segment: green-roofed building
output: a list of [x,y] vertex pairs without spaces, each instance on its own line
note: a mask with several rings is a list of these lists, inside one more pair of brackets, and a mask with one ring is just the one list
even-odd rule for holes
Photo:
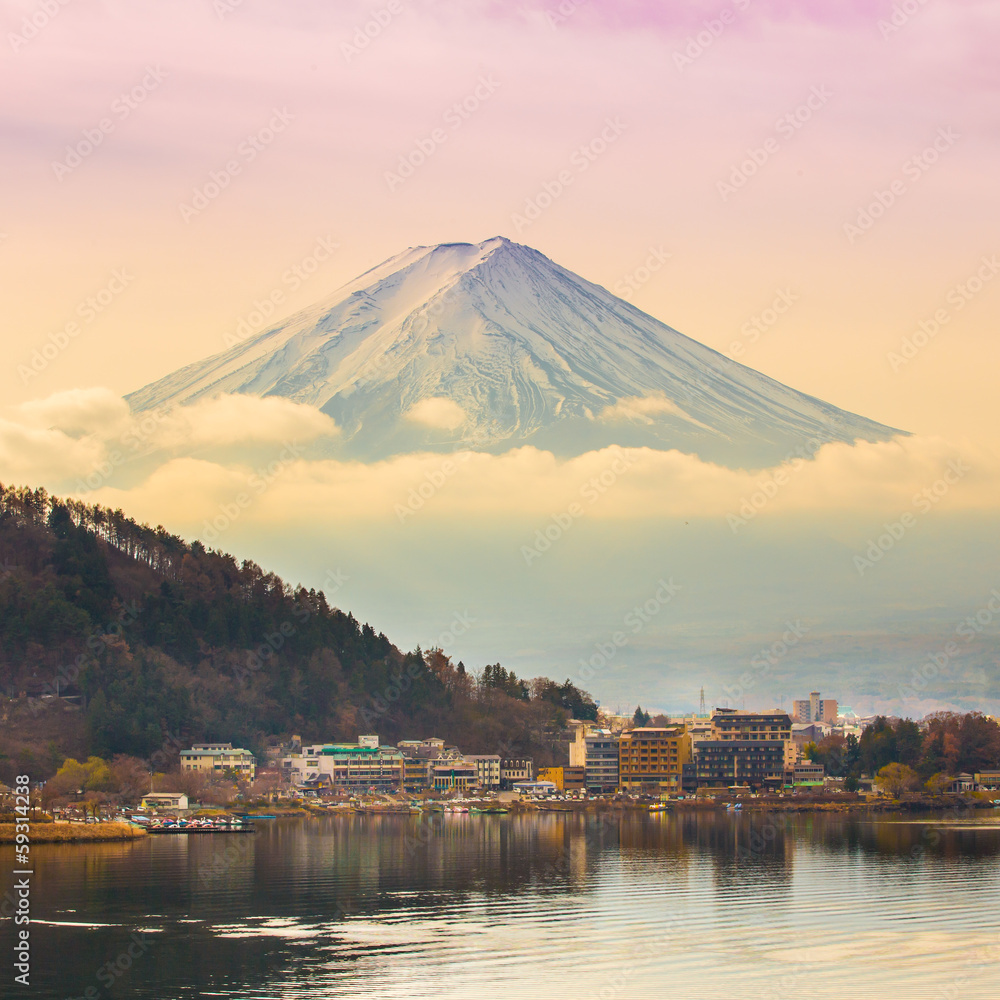
[[369,792],[398,792],[403,786],[403,753],[395,747],[379,745],[378,736],[360,736],[358,744],[320,744],[302,747],[301,753],[288,755],[282,758],[282,768],[292,782],[301,786],[323,775],[328,776],[333,790]]

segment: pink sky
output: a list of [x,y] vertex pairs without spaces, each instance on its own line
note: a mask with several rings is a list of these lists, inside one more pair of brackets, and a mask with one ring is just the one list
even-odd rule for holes
[[[797,3],[762,0],[674,5],[650,2],[449,3],[418,0],[328,5],[197,0],[162,5],[72,0],[27,40],[22,19],[40,14],[36,3],[3,2],[0,89],[3,123],[0,267],[5,277],[7,363],[0,370],[0,391],[12,403],[80,385],[102,384],[123,393],[223,346],[223,336],[275,288],[287,288],[286,308],[303,306],[405,246],[508,234],[611,289],[641,268],[654,247],[671,256],[633,295],[634,303],[723,353],[742,342],[741,361],[822,398],[895,426],[994,443],[997,291],[989,282],[954,315],[947,296],[999,248],[997,235],[998,39],[1000,12],[994,3],[913,0],[891,33],[892,2]],[[18,368],[122,268],[135,278],[36,379],[18,378]],[[949,308],[949,324],[913,360],[894,372],[887,356],[939,308]],[[906,187],[882,218],[852,244],[843,226],[896,179]],[[235,157],[242,169],[204,211],[185,222],[179,208]],[[281,280],[325,236],[340,246],[297,291]],[[516,216],[567,168],[573,182],[537,220],[517,232]],[[751,344],[741,332],[784,289],[797,298],[793,308]],[[395,186],[385,176],[438,129],[445,138],[413,175]],[[273,118],[276,108],[293,119],[250,163],[237,150]],[[104,119],[113,125],[96,149],[72,170],[53,166]],[[581,172],[573,152],[596,139],[609,119],[621,122],[621,134]],[[719,192],[752,149],[768,157],[738,191]],[[958,137],[915,175],[905,169],[943,130]],[[828,95],[799,128],[776,126],[816,92]],[[115,99],[144,82],[155,84],[126,117]],[[352,51],[358,27],[382,18],[368,46]],[[467,117],[448,114],[457,101],[475,103],[476,87],[484,97]]]
[[[482,623],[452,651],[479,663],[498,657],[528,677],[549,661],[561,677],[663,573],[676,574],[689,595],[635,646],[632,665],[593,688],[625,699],[694,705],[700,684],[727,681],[787,617],[808,617],[818,638],[788,670],[810,676],[840,662],[839,696],[897,708],[893,691],[871,689],[870,677],[937,649],[995,587],[1000,273],[998,165],[1000,7],[992,0],[625,2],[417,0],[282,4],[268,0],[69,0],[50,17],[36,0],[0,0],[0,265],[4,294],[4,364],[0,366],[0,481],[43,483],[63,491],[106,461],[129,418],[119,396],[222,348],[262,301],[281,295],[274,319],[311,303],[407,246],[508,235],[614,291],[690,336],[800,390],[918,436],[887,446],[829,449],[738,537],[724,520],[755,487],[757,473],[725,472],[675,453],[646,455],[629,485],[542,566],[526,568],[518,550],[579,483],[580,469],[535,452],[477,461],[417,526],[395,524],[391,504],[425,474],[417,459],[363,466],[301,462],[222,538],[223,546],[316,587],[338,566],[352,579],[343,601],[404,644],[428,643],[466,606]],[[166,429],[159,466],[132,468],[91,496],[193,538],[241,489],[249,459],[223,452],[242,433],[262,447],[320,432],[317,414],[240,399]],[[860,577],[851,561],[959,454],[972,471],[872,573]],[[994,639],[943,681],[963,697],[981,697]],[[664,649],[677,676],[663,676]]]

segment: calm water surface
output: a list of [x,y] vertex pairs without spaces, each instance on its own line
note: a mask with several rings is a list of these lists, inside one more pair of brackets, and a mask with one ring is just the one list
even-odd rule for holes
[[[637,815],[620,818],[544,814],[532,816],[339,817],[258,822],[257,835],[151,837],[136,844],[34,848],[32,985],[28,991],[11,983],[11,921],[0,923],[4,997],[275,998],[607,998],[862,998],[929,997],[995,1000],[1000,996],[1000,817],[977,820],[974,828],[941,828],[938,822],[862,822],[834,816]],[[3,848],[0,865],[6,874],[13,868],[13,850]],[[107,964],[121,959],[113,981]]]

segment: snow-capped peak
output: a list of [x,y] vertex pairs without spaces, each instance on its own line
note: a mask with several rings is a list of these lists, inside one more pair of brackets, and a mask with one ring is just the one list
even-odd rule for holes
[[499,236],[477,244],[455,243],[410,248],[366,272],[315,305],[216,355],[187,367],[129,396],[133,409],[185,403],[223,392],[281,396],[317,406],[336,420],[342,431],[335,448],[356,457],[375,458],[418,449],[449,449],[466,444],[497,451],[528,443],[571,455],[614,443],[679,449],[730,465],[758,465],[779,461],[796,448],[811,452],[828,440],[887,439],[894,431],[790,389],[688,338],[607,291],[562,268],[537,251]]

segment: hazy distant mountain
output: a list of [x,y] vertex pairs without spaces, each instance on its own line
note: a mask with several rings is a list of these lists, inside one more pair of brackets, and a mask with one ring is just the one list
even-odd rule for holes
[[481,243],[412,248],[369,271],[319,303],[211,357],[181,369],[129,396],[134,410],[196,401],[219,393],[275,395],[320,407],[343,430],[330,452],[369,460],[416,450],[450,450],[465,443],[494,453],[527,443],[568,456],[611,444],[679,449],[730,466],[755,466],[779,461],[792,450],[829,441],[883,440],[896,431],[791,389],[692,340],[600,287],[561,267],[533,249],[497,237]]

